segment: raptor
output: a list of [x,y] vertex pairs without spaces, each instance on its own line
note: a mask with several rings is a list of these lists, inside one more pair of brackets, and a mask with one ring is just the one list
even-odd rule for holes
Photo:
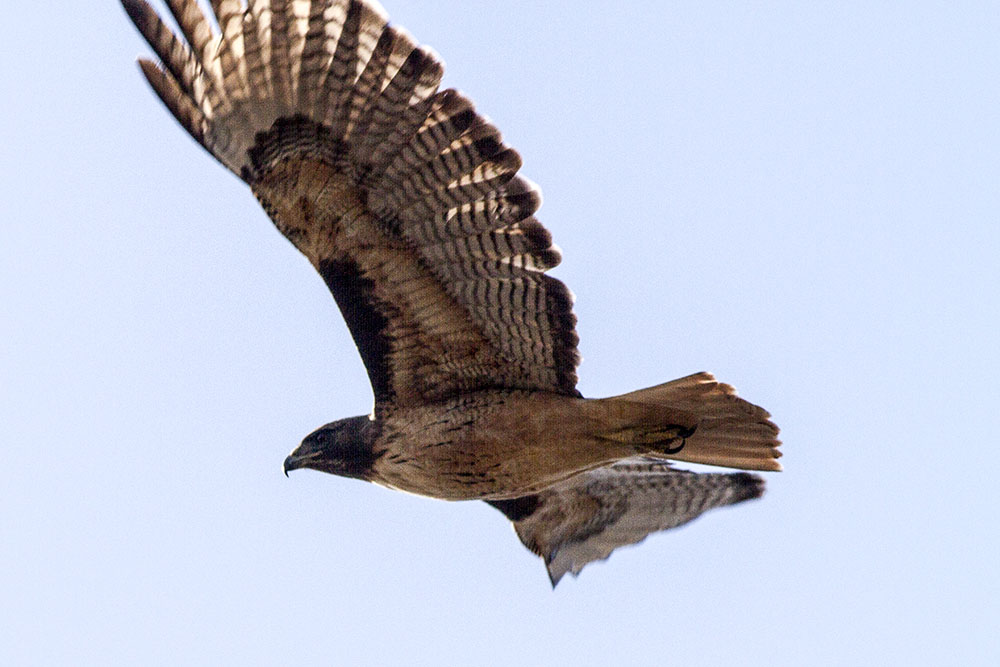
[[182,127],[222,164],[247,183],[279,231],[313,264],[339,306],[366,368],[375,399],[372,414],[337,420],[314,431],[284,460],[285,471],[307,468],[446,500],[484,500],[505,513],[524,544],[544,559],[552,582],[650,534],[685,523],[709,509],[761,496],[764,480],[749,473],[689,473],[672,467],[670,460],[768,472],[780,470],[778,430],[764,410],[736,396],[734,390],[705,372],[615,397],[588,400],[577,391],[578,340],[569,289],[545,272],[561,260],[550,234],[534,216],[542,201],[538,187],[520,175],[521,157],[459,91],[439,89],[444,67],[437,55],[388,21],[382,8],[370,0],[215,0],[209,14],[194,0],[167,0],[179,36],[142,0],[122,0],[127,13],[160,59],[139,61],[143,74]]

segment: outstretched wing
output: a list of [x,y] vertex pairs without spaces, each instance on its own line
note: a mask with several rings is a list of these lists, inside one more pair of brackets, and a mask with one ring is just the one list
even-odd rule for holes
[[437,91],[443,68],[438,58],[400,29],[388,25],[383,10],[371,0],[252,0],[245,9],[241,0],[213,0],[214,21],[192,0],[167,0],[184,38],[175,36],[144,0],[122,0],[127,12],[163,62],[139,61],[148,81],[183,127],[216,158],[248,183],[280,231],[309,259],[328,285],[345,318],[371,379],[377,411],[396,405],[416,405],[475,390],[491,388],[534,389],[576,395],[577,341],[571,295],[562,283],[544,273],[561,259],[548,231],[532,216],[541,203],[538,188],[517,174],[522,161],[466,97],[453,90]]
[[518,536],[527,548],[544,559],[553,587],[568,571],[576,575],[590,562],[606,559],[618,547],[640,542],[652,533],[676,527],[688,522],[710,509],[760,497],[764,490],[764,479],[748,473],[700,474],[670,468],[668,462],[644,458],[635,458],[575,476],[536,495],[509,500],[487,502],[503,512],[513,523]]

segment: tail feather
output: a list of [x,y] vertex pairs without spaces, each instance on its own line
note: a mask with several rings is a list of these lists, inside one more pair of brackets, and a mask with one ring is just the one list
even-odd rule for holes
[[628,393],[608,400],[657,406],[660,415],[657,419],[644,421],[642,425],[650,431],[662,430],[665,424],[679,424],[678,412],[692,414],[696,425],[693,432],[685,438],[679,451],[673,451],[676,447],[665,453],[670,459],[719,466],[752,470],[781,471],[778,430],[767,411],[738,397],[732,386],[718,382],[710,373],[702,372],[652,387]]

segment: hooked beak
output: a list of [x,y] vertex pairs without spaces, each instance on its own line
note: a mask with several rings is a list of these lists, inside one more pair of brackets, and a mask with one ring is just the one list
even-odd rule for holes
[[314,451],[308,451],[302,452],[303,447],[301,446],[287,456],[283,463],[283,470],[287,478],[290,471],[307,467],[312,460],[318,459],[321,453]]
[[293,453],[287,456],[283,463],[283,470],[286,477],[288,477],[289,471],[298,469],[304,467],[306,457],[297,457],[294,451]]

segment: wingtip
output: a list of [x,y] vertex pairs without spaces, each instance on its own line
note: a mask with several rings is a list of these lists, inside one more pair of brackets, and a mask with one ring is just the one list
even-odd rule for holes
[[759,498],[764,495],[766,488],[766,482],[762,477],[749,473],[741,472],[729,474],[728,477],[735,485],[735,496],[733,503]]
[[557,558],[558,548],[545,555],[540,552],[535,552],[542,556],[553,591],[569,569],[563,564],[556,563]]
[[122,6],[132,21],[141,29],[141,25],[146,19],[152,10],[148,4],[143,0],[120,0]]
[[162,73],[163,70],[160,67],[156,62],[148,58],[142,57],[137,57],[136,62],[144,76],[148,79],[156,73]]

